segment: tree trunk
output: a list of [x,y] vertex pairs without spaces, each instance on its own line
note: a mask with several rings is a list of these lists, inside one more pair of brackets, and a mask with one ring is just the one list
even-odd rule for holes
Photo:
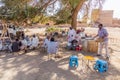
[[72,16],[72,20],[71,25],[76,31],[77,25],[77,16],[79,11],[86,0],[80,0],[80,1],[76,7],[73,11]]

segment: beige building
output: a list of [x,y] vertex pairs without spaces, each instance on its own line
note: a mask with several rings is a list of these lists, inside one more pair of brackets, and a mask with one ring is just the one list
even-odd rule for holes
[[91,15],[92,22],[96,23],[94,22],[99,22],[106,26],[112,26],[113,18],[113,10],[103,10],[101,11],[97,9],[95,9],[94,11],[93,9],[92,16]]

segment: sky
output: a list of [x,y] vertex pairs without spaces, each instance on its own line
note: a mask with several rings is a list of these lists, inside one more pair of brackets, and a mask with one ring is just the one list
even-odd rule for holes
[[103,6],[103,10],[114,10],[113,17],[116,18],[120,18],[120,0],[106,0]]

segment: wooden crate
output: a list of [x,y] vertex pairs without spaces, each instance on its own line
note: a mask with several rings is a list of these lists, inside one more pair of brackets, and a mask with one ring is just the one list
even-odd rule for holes
[[83,40],[82,43],[82,49],[85,53],[86,52],[89,50],[87,49],[88,41],[87,40]]
[[87,50],[88,52],[97,53],[98,51],[98,42],[97,42],[93,40],[88,40]]

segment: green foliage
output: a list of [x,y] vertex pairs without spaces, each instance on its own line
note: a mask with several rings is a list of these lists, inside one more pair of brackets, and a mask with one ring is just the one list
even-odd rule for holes
[[52,26],[47,28],[46,29],[47,34],[48,33],[57,32],[61,31],[59,30],[61,29],[54,26]]
[[[38,4],[37,2],[35,6],[31,6],[30,4],[35,0],[0,0],[4,5],[3,7],[0,7],[0,18],[5,20],[9,20],[19,22],[27,22],[28,20],[34,23],[41,23],[43,24],[48,22],[48,21],[52,20],[58,24],[71,23],[71,17],[74,12],[75,9],[79,2],[80,3],[82,1],[84,0],[81,0],[57,0],[58,3],[58,1],[62,4],[59,4],[61,8],[61,10],[60,8],[58,12],[57,10],[57,14],[53,16],[51,20],[47,15],[46,17],[45,13],[47,9],[48,11],[48,7],[52,6],[54,6],[50,8],[54,9],[55,7],[55,3],[56,1],[54,0],[38,0]],[[92,2],[95,0],[85,0],[84,1],[84,2],[87,1]],[[82,10],[86,11],[85,10],[84,7]],[[99,0],[95,1],[98,2],[99,2]],[[102,0],[100,1],[104,1],[106,0]],[[97,4],[99,3],[95,3],[93,4]],[[87,20],[87,18],[84,19]],[[88,8],[89,10],[89,7]]]
[[69,0],[69,2],[72,8],[74,9],[80,1],[81,0]]
[[71,21],[71,14],[70,10],[69,10],[65,8],[61,10],[55,15],[56,16],[52,19],[57,23],[55,24],[59,24],[70,23]]
[[[41,13],[42,9],[37,7],[31,6],[28,4],[33,1],[31,0],[1,0],[1,1],[4,5],[4,6],[0,8],[0,12],[1,10],[0,14],[0,18],[6,20],[12,20],[18,22],[27,22],[27,20],[31,21],[35,23],[39,23],[38,22],[42,23],[46,23],[49,19],[49,18],[42,14],[44,14],[42,11]],[[43,1],[43,3],[42,6],[44,3]]]
[[71,18],[73,11],[81,0],[62,0],[63,5],[62,3],[63,7],[55,16],[57,16],[52,19],[56,22],[56,24],[72,23],[70,22],[72,21]]
[[23,10],[25,11],[28,18],[34,18],[38,12],[37,8],[30,6],[28,6],[27,9]]
[[[41,12],[42,10],[41,4],[43,5],[43,4],[47,2],[42,0],[39,1],[40,3],[37,3],[40,5],[37,7],[33,7],[28,5],[29,2],[33,0],[1,0],[1,2],[5,4],[4,8],[5,8],[2,12],[5,10],[6,10],[4,13],[4,15],[8,15],[4,17],[3,15],[2,19],[9,20],[17,21],[18,22],[23,21],[23,22],[27,20],[28,19],[34,23],[38,23],[39,22],[44,24],[45,23],[49,21],[50,20],[49,17],[45,16],[43,12]],[[63,8],[56,14],[54,19],[53,20],[57,23],[55,24],[70,23],[71,21],[71,9],[73,8],[65,8],[67,7]],[[63,4],[64,6],[66,3],[70,3],[72,7],[74,7],[74,9],[77,4],[79,0],[67,0],[69,1],[65,0],[61,0],[61,1]]]
[[33,19],[32,17],[32,22],[35,23],[42,23],[43,24],[48,22],[49,21],[49,17],[48,17],[44,15],[36,15]]

